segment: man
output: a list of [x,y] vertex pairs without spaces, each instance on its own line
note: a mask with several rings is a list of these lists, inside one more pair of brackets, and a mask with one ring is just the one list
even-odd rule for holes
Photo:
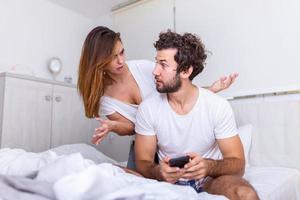
[[[151,95],[140,105],[137,113],[135,129],[136,133],[135,148],[137,171],[146,177],[182,185],[190,185],[198,192],[205,191],[209,193],[223,195],[230,199],[258,199],[256,192],[248,182],[242,178],[245,166],[245,162],[243,148],[237,132],[232,110],[228,102],[207,90],[198,87],[192,84],[192,79],[203,70],[206,57],[205,49],[199,38],[189,33],[182,35],[169,31],[160,34],[159,39],[154,45],[157,51],[156,60],[156,65],[153,72],[156,82],[156,88],[159,93]],[[170,158],[188,154],[191,160],[182,168],[168,166]],[[160,163],[155,165],[154,156],[157,150]],[[222,155],[218,154],[219,149]]]

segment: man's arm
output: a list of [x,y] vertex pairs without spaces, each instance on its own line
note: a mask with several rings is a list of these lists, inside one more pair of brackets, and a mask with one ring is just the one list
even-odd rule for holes
[[184,171],[176,167],[170,167],[168,163],[170,159],[170,158],[166,157],[161,161],[159,165],[155,164],[154,159],[155,154],[156,150],[157,142],[156,136],[147,136],[141,135],[137,133],[136,135],[135,142],[135,159],[137,171],[147,178],[149,178],[167,182],[174,183],[183,175]]
[[190,157],[191,157],[191,161],[185,166],[186,172],[183,176],[183,178],[192,179],[200,179],[206,176],[217,177],[223,175],[234,175],[243,176],[245,167],[245,161],[243,149],[242,144],[238,135],[232,137],[224,139],[218,139],[217,142],[219,146],[221,152],[223,156],[223,160],[216,160],[204,158],[195,153],[189,153]]
[[221,152],[223,156],[223,160],[218,160],[206,159],[208,167],[208,176],[215,177],[222,175],[234,175],[243,176],[245,168],[245,163],[244,152],[242,144],[240,139],[238,135],[232,137],[224,139],[218,139],[217,142],[219,146]]
[[157,173],[158,165],[155,164],[154,159],[155,154],[156,150],[157,141],[156,140],[156,136],[149,136],[141,135],[137,133],[135,139],[135,148],[134,146],[135,152],[135,158],[136,168],[139,173],[148,178],[156,179],[160,180],[160,177],[158,177],[158,171]]

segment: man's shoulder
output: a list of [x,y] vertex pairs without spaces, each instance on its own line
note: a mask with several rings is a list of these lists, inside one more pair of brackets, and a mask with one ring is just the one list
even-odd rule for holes
[[153,107],[153,106],[157,105],[161,102],[162,102],[165,97],[165,94],[162,94],[156,91],[155,91],[152,93],[147,97],[146,96],[146,100],[145,98],[140,105],[141,106],[147,106],[149,105]]
[[157,92],[153,93],[144,100],[141,103],[138,108],[137,114],[137,118],[140,118],[140,116],[143,116],[145,121],[150,121],[155,118],[152,117],[158,116],[157,115],[157,111],[162,109],[163,108],[162,105],[163,99],[161,98],[161,94]]
[[214,112],[219,112],[219,111],[231,106],[230,105],[229,102],[224,97],[217,95],[219,94],[214,93],[209,90],[203,88],[199,88],[200,98],[202,97],[202,101],[205,102],[206,107],[208,107],[208,109]]
[[227,100],[219,95],[210,91],[210,90],[203,88],[199,88],[199,92],[202,97],[208,100],[210,101],[208,102],[214,103],[218,103],[227,102]]

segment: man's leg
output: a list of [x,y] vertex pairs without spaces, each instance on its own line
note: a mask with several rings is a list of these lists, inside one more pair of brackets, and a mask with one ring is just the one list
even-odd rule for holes
[[231,200],[259,200],[259,198],[254,188],[244,179],[240,177],[229,175],[224,175],[208,181],[204,186],[204,191],[205,191],[211,194],[223,195],[230,199]]

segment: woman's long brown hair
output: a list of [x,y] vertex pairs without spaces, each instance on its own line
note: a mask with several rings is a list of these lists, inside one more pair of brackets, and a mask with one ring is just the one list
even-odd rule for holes
[[85,111],[86,117],[91,118],[99,116],[100,100],[104,93],[105,83],[112,81],[108,74],[105,74],[104,70],[107,65],[112,61],[114,48],[117,41],[121,41],[120,34],[115,32],[105,27],[100,26],[95,28],[88,34],[86,38],[82,49],[79,67],[77,88],[83,100]]

